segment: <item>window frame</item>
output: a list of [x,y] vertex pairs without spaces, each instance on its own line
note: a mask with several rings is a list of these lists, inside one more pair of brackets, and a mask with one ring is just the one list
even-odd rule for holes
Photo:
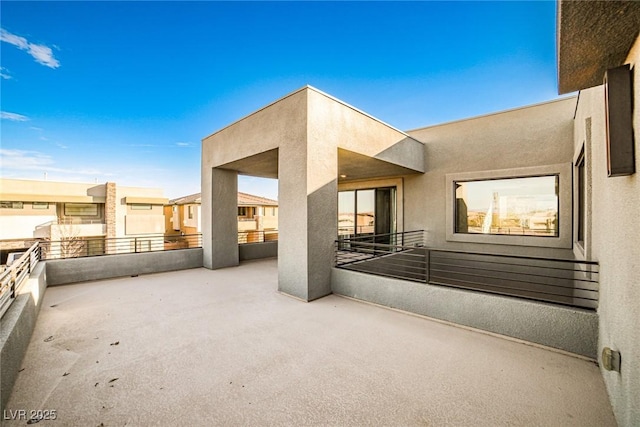
[[575,162],[575,175],[574,179],[576,184],[575,195],[576,206],[575,207],[575,242],[584,252],[586,237],[586,212],[587,208],[586,199],[587,188],[586,175],[586,157],[583,146]]
[[32,202],[31,205],[32,210],[48,210],[49,208],[49,202]]
[[[73,218],[96,219],[101,219],[103,215],[103,204],[97,203],[84,203],[68,202],[64,202],[61,207],[61,218]],[[88,206],[91,205],[96,207],[96,213],[86,214],[75,214],[71,213],[66,209],[73,206],[84,205]]]
[[153,209],[153,205],[149,203],[130,203],[129,206],[130,210],[151,210]]
[[[574,256],[578,259],[587,259],[591,258],[590,238],[591,238],[591,221],[592,175],[590,138],[588,130],[586,140],[579,144],[574,152],[573,171],[573,187],[575,196],[573,202],[573,214],[574,226],[573,230]],[[580,182],[580,171],[581,165],[584,169],[584,182]],[[583,197],[581,204],[580,195],[580,187],[582,183]],[[580,236],[580,225],[584,227],[582,236]],[[587,128],[590,129],[590,123],[586,123]],[[581,214],[582,216],[583,224],[581,224]]]
[[1,201],[0,203],[5,204],[11,204],[11,206],[0,206],[0,209],[24,209],[24,202],[18,201]]
[[[572,248],[573,221],[572,214],[572,162],[553,165],[519,168],[446,174],[446,241],[458,242],[503,245],[560,248]],[[472,181],[547,176],[558,175],[558,236],[541,236],[457,233],[455,229],[456,225],[456,206],[455,185],[456,181]]]

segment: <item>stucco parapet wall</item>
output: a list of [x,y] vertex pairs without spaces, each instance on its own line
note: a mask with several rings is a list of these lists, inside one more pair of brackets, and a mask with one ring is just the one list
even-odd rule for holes
[[201,248],[192,248],[168,251],[156,251],[140,253],[111,255],[93,257],[52,260],[46,261],[47,286],[61,285],[86,281],[107,279],[111,278],[180,270],[203,267],[203,253]]
[[445,321],[523,340],[577,354],[593,359],[597,357],[598,314],[592,311],[504,296],[382,277],[336,268],[332,268],[332,287],[333,293]]
[[[419,132],[446,126],[450,126],[459,124],[462,125],[467,123],[471,126],[475,126],[474,121],[494,118],[498,120],[502,118],[507,119],[511,115],[527,114],[531,109],[542,109],[550,107],[557,103],[569,103],[572,105],[570,109],[572,116],[576,110],[579,94],[567,96],[552,100],[509,109],[480,115],[426,126],[413,129],[407,130],[407,134],[414,135]],[[569,116],[568,119],[573,117]]]
[[18,293],[15,299],[0,321],[0,411],[4,411],[20,369],[29,344],[42,303],[46,288],[45,264],[40,262],[35,267]]

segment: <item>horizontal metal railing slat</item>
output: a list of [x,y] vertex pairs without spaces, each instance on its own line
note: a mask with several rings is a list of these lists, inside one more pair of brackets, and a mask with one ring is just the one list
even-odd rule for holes
[[40,255],[39,244],[36,242],[29,247],[21,257],[13,262],[0,276],[0,318],[5,314],[15,299],[22,286],[39,260]]
[[495,286],[481,286],[473,287],[469,286],[469,283],[448,281],[445,283],[441,283],[436,280],[434,280],[429,282],[432,284],[458,288],[475,291],[486,292],[509,296],[516,297],[520,297],[547,302],[557,303],[591,309],[596,309],[598,305],[597,300],[563,296],[554,295],[550,295],[543,293],[535,292],[524,290],[516,292],[506,288],[502,288]]
[[[420,281],[435,285],[447,286],[593,309],[597,308],[599,291],[597,262],[512,255],[508,254],[491,254],[424,248],[424,231],[416,231],[393,234],[357,236],[341,236],[336,242],[335,266],[340,268],[407,280]],[[409,246],[398,242],[410,242]]]
[[527,282],[553,286],[558,287],[587,289],[596,291],[599,289],[598,282],[594,280],[586,280],[575,278],[548,276],[523,272],[519,273],[497,269],[485,268],[474,268],[448,264],[432,263],[432,271],[436,271],[444,274],[449,273],[457,273],[483,277],[490,279],[507,279],[516,282]]
[[492,262],[496,264],[501,264],[521,265],[525,259],[528,266],[534,266],[561,269],[562,270],[569,270],[574,268],[576,263],[582,264],[589,271],[598,272],[598,265],[591,261],[559,260],[546,258],[530,257],[511,255],[485,254],[445,251],[438,249],[436,250],[431,250],[431,255],[433,259],[444,259],[463,260],[487,262]]
[[517,281],[499,278],[461,273],[451,273],[447,272],[443,276],[441,271],[437,271],[431,270],[431,281],[437,281],[441,284],[445,285],[450,282],[455,283],[464,282],[474,286],[491,286],[509,289],[515,292],[523,290],[561,296],[582,295],[583,298],[593,299],[597,299],[598,291],[594,290],[573,288],[561,287],[536,283],[535,282]]
[[484,271],[502,271],[517,274],[524,274],[532,276],[550,277],[560,279],[567,279],[589,281],[597,283],[598,272],[589,272],[581,270],[579,266],[572,270],[525,265],[523,264],[506,264],[481,261],[470,261],[464,260],[456,262],[450,258],[443,260],[434,256],[432,259],[432,265],[440,267],[459,268],[466,268]]

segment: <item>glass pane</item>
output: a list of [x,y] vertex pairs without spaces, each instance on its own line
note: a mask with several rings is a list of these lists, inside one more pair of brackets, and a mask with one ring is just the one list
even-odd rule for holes
[[350,235],[355,233],[355,191],[342,191],[338,193],[338,235]]
[[542,236],[558,237],[558,176],[544,176],[540,177],[516,178],[462,182],[455,182],[456,200],[456,233]]
[[357,190],[357,213],[356,234],[367,234],[369,233],[373,234],[375,230],[375,190],[371,189],[372,190]]
[[67,203],[64,208],[64,212],[65,216],[98,216],[98,204],[75,204]]
[[586,178],[584,158],[583,156],[578,162],[578,222],[577,241],[582,243],[584,246],[585,237],[586,215]]

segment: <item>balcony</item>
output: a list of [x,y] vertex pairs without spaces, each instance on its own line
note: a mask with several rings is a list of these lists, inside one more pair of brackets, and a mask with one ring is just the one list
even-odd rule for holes
[[[211,271],[201,268],[52,287],[46,290],[37,324],[4,415],[24,409],[56,410],[56,425],[416,425],[530,425],[607,426],[615,424],[601,375],[592,361],[493,335],[332,295],[307,305],[277,292],[277,260],[248,261],[239,267]],[[24,425],[26,420],[5,420],[6,426]],[[166,254],[177,257],[182,251],[170,251]]]
[[34,232],[34,238],[39,239],[48,239],[59,240],[72,237],[74,238],[83,237],[102,236],[106,235],[106,225],[103,220],[99,219],[95,220],[87,219],[58,219],[60,220],[50,222],[37,226]]

